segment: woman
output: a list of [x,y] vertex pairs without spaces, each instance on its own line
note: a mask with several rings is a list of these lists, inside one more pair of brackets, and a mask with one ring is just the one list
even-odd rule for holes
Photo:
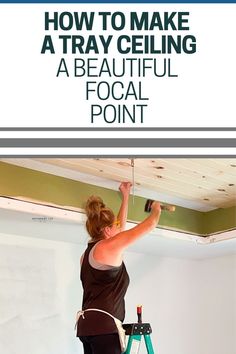
[[131,187],[131,183],[127,182],[122,182],[119,188],[122,196],[122,203],[117,218],[111,209],[105,206],[101,198],[92,196],[88,200],[85,208],[87,217],[86,227],[91,239],[85,252],[81,258],[81,279],[84,292],[82,310],[78,312],[77,329],[77,335],[83,344],[85,354],[120,354],[124,350],[121,325],[125,316],[125,311],[124,298],[129,282],[129,278],[123,260],[123,254],[126,249],[139,238],[155,228],[159,220],[161,212],[160,204],[157,201],[152,204],[151,212],[145,220],[129,230],[124,231],[128,209],[128,201]]

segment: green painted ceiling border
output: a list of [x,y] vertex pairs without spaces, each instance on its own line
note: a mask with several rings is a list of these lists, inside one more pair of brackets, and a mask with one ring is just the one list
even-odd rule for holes
[[236,206],[231,207],[223,209],[223,208],[216,209],[203,214],[203,233],[206,235],[217,233],[228,230],[236,229]]
[[[26,168],[3,162],[0,162],[0,195],[15,198],[23,197],[33,199],[46,204],[51,203],[61,206],[68,206],[82,208],[88,197],[93,194],[101,196],[106,204],[116,212],[118,211],[120,203],[120,193],[113,190],[84,183],[74,180]],[[190,209],[177,206],[176,211],[171,213],[163,211],[160,219],[159,226],[163,228],[204,236],[236,228],[236,207],[224,209],[219,209],[209,212],[201,212]],[[131,221],[139,221],[144,219],[147,215],[144,211],[144,207],[146,199],[142,197],[134,196],[134,205],[132,195],[129,202],[129,210],[128,219]]]

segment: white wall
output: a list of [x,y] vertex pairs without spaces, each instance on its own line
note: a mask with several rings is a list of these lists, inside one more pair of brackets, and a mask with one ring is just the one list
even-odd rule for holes
[[132,282],[127,299],[128,312],[127,320],[132,321],[131,313],[134,309],[135,304],[142,303],[144,307],[143,320],[151,323],[153,328],[153,341],[158,354],[236,354],[236,318],[235,314],[236,294],[236,283],[235,279],[236,257],[232,256],[199,261],[169,258],[160,258],[139,254],[127,254],[127,263],[132,278]]
[[[143,321],[150,322],[153,329],[152,339],[156,350],[156,354],[236,354],[236,305],[236,256],[230,256],[203,260],[179,259],[129,252],[126,256],[126,264],[132,281],[126,298],[127,308],[126,322],[136,322],[136,304],[143,304]],[[0,239],[0,352],[6,354],[82,354],[81,345],[75,337],[73,326],[75,313],[80,307],[82,295],[79,277],[79,258],[85,246],[79,244],[6,234],[2,233]],[[141,354],[146,353],[142,348]]]
[[0,353],[9,354],[73,354],[82,352],[75,337],[74,326],[76,312],[80,307],[82,295],[79,278],[79,256],[82,251],[83,246],[63,242],[59,242],[12,235],[6,235],[0,234],[0,281]]

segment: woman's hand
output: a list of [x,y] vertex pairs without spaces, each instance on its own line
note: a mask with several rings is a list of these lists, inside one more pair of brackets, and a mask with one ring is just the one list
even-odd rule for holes
[[131,182],[122,182],[119,187],[119,189],[123,196],[129,196],[130,192],[130,191],[132,184]]
[[151,206],[151,213],[156,214],[158,217],[161,213],[161,204],[157,201],[153,201],[152,205]]

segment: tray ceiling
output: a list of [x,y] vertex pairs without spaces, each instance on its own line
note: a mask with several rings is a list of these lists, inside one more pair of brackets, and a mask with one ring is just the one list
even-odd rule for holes
[[164,159],[148,158],[140,158],[134,159],[134,168],[132,168],[132,160],[127,158],[59,158],[55,159],[46,158],[42,159],[28,159],[35,163],[40,163],[42,171],[44,166],[49,166],[55,168],[55,174],[61,174],[63,170],[67,170],[67,177],[75,178],[76,173],[82,173],[86,178],[87,183],[105,180],[107,188],[114,187],[114,182],[127,181],[132,181],[134,176],[135,185],[134,190],[135,194],[150,197],[178,205],[204,211],[211,210],[218,208],[227,208],[236,205],[236,159],[212,159],[206,158],[202,159],[168,158]]

